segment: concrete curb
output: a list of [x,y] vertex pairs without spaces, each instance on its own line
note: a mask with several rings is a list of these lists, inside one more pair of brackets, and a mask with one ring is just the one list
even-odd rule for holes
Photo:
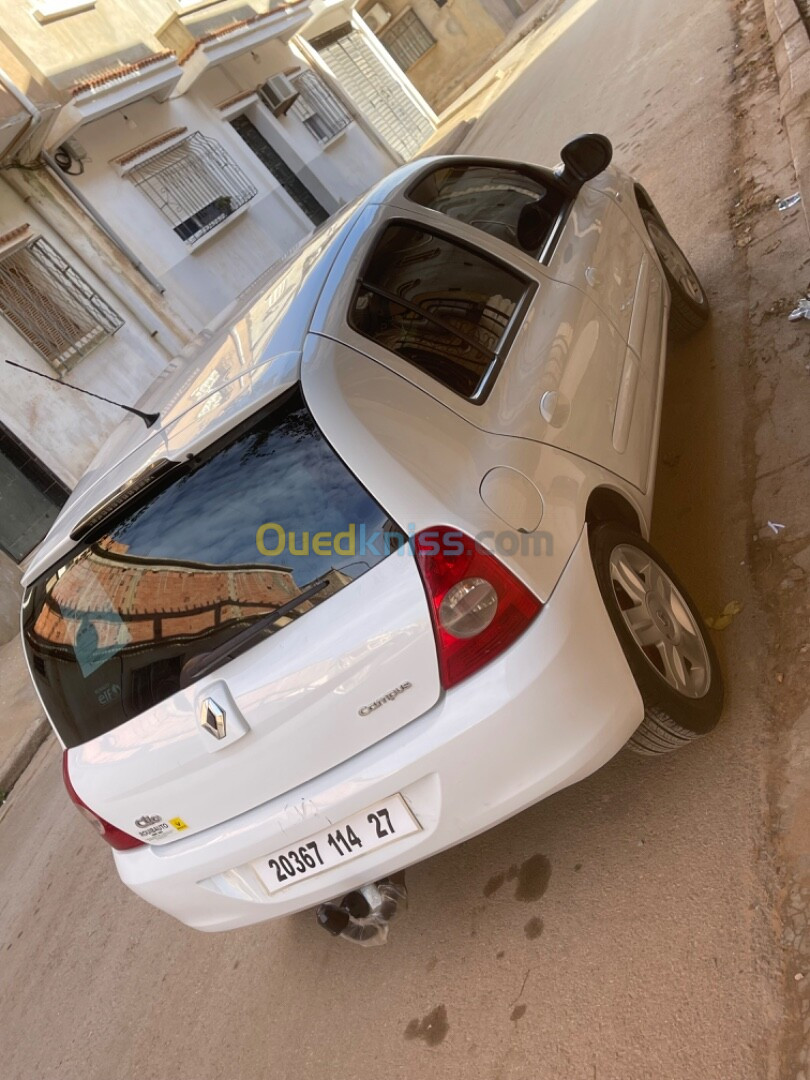
[[454,116],[466,108],[495,82],[501,78],[503,73],[498,73],[498,63],[530,34],[552,17],[566,0],[549,0],[543,5],[537,0],[534,9],[529,9],[480,67],[480,74],[438,116],[437,130],[445,129]]
[[50,723],[43,717],[39,717],[29,728],[23,737],[16,745],[8,756],[0,764],[0,803],[6,798],[13,787],[32,760],[38,750],[51,732]]
[[475,125],[477,117],[458,122],[449,132],[440,135],[424,145],[420,151],[413,160],[434,156],[454,154]]
[[773,47],[775,64],[779,82],[780,111],[790,146],[802,201],[803,213],[810,232],[810,37],[795,0],[764,0],[766,20]]

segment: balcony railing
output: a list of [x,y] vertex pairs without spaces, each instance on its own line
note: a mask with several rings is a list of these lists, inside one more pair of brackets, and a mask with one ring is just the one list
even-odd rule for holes
[[329,143],[352,122],[352,116],[322,78],[313,70],[306,70],[290,77],[292,82],[298,92],[299,96],[290,109],[290,114],[295,116],[305,125],[316,140],[322,144]]

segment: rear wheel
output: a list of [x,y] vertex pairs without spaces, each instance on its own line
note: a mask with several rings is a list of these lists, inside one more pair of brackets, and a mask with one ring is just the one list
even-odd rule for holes
[[723,702],[723,685],[718,659],[701,616],[682,584],[654,548],[637,534],[619,525],[601,524],[590,533],[590,547],[597,580],[606,608],[642,697],[645,713],[643,722],[629,740],[628,747],[641,754],[660,754],[673,750],[711,731],[719,721]]
[[693,268],[660,219],[649,210],[642,210],[641,213],[651,239],[662,264],[670,289],[672,300],[669,325],[669,333],[673,340],[679,341],[688,338],[705,324],[709,316],[709,305],[703,288]]

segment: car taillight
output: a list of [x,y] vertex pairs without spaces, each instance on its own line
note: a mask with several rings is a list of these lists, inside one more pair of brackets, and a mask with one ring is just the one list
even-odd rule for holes
[[456,529],[442,526],[420,531],[414,538],[415,555],[429,602],[437,646],[441,679],[444,688],[449,689],[480,669],[510,646],[524,631],[541,610],[542,604],[508,568],[472,538]]
[[63,754],[62,770],[64,783],[71,801],[75,804],[79,811],[91,824],[107,843],[117,850],[127,850],[143,845],[144,841],[127,833],[106,821],[88,807],[78,795],[73,786],[70,778],[68,766],[68,752],[66,749]]

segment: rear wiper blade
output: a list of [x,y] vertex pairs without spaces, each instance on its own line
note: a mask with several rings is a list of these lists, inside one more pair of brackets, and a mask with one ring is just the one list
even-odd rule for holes
[[193,657],[183,665],[180,674],[180,688],[183,689],[227,660],[232,659],[234,655],[251,643],[268,628],[328,586],[330,582],[328,577],[314,583],[291,600],[264,616],[224,643],[211,651]]

